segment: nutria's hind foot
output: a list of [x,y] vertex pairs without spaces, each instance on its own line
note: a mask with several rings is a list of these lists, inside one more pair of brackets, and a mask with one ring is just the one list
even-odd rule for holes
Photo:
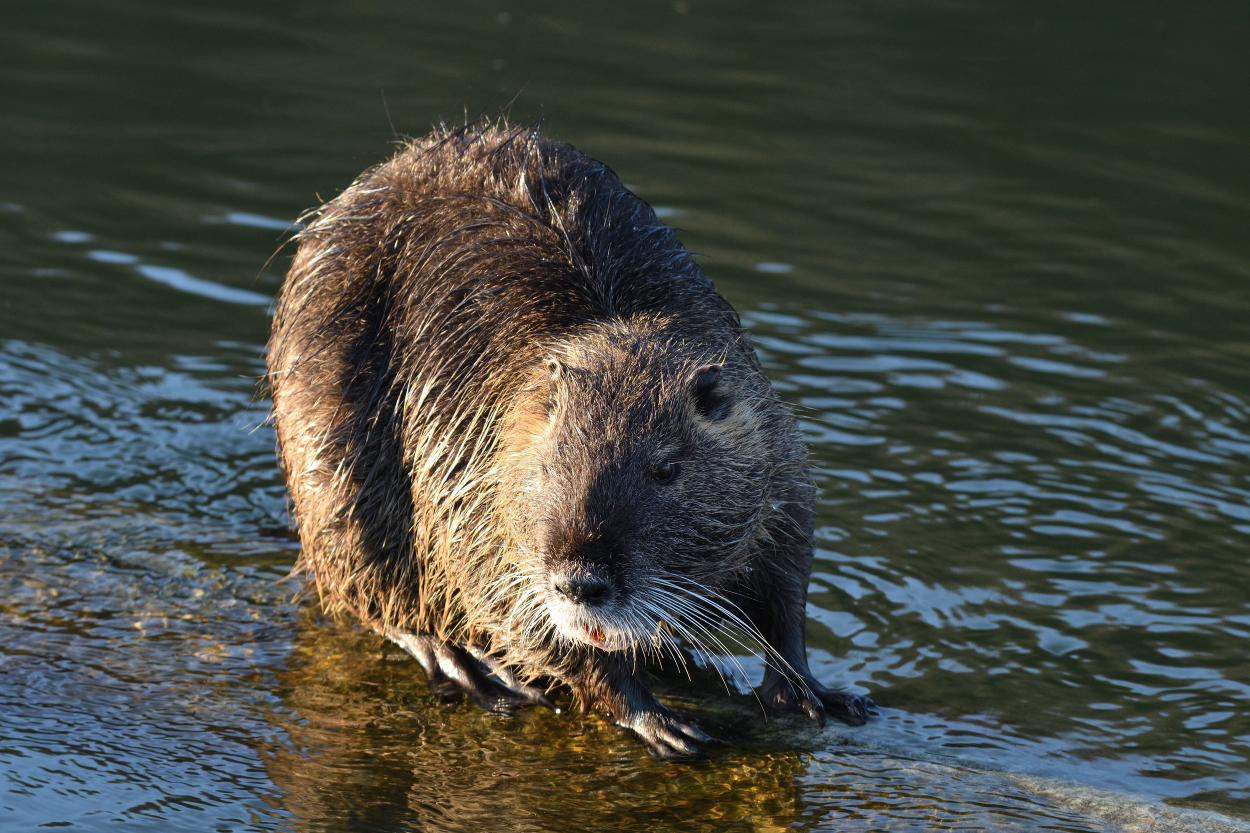
[[723,744],[703,731],[693,717],[666,709],[657,703],[658,709],[638,713],[625,720],[619,720],[618,724],[630,730],[639,738],[650,755],[663,760],[676,761],[702,760],[706,756],[701,746],[717,746]]
[[865,725],[875,705],[870,697],[828,688],[808,675],[798,682],[792,677],[775,672],[770,667],[759,693],[764,703],[775,708],[800,711],[815,721],[823,728],[827,716],[853,726]]
[[543,692],[519,681],[511,671],[487,656],[443,642],[432,636],[387,629],[385,636],[413,656],[425,670],[432,691],[440,698],[449,698],[463,692],[482,708],[501,714],[510,714],[520,707],[532,703],[555,709],[554,704]]

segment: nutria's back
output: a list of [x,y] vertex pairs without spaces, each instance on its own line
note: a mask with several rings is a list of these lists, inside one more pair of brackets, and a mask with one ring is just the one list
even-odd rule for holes
[[[802,606],[810,565],[812,488],[794,421],[772,393],[734,314],[668,228],[603,165],[530,129],[489,126],[438,130],[408,145],[316,212],[305,231],[278,305],[268,362],[280,448],[303,545],[299,568],[311,573],[328,608],[350,610],[383,632],[423,634],[501,661],[527,678],[549,674],[570,683],[587,700],[607,700],[603,655],[675,651],[677,638],[707,644],[715,617],[729,617],[766,639],[802,643]],[[777,636],[756,619],[784,619]]]

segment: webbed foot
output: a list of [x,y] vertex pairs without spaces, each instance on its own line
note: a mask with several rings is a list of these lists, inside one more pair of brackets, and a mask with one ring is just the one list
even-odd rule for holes
[[554,709],[554,704],[543,692],[518,680],[513,672],[484,654],[445,643],[428,635],[389,630],[384,635],[415,658],[425,671],[432,691],[440,698],[452,697],[462,692],[483,708],[497,713],[508,714],[525,705],[533,703]]
[[827,716],[853,726],[865,725],[875,704],[870,697],[827,688],[810,676],[800,681],[769,669],[759,694],[765,704],[780,709],[800,711],[823,727]]
[[657,709],[639,712],[624,720],[618,720],[618,724],[630,730],[639,738],[650,755],[665,760],[697,760],[706,756],[701,746],[720,745],[719,741],[704,732],[693,717],[669,710],[657,703]]

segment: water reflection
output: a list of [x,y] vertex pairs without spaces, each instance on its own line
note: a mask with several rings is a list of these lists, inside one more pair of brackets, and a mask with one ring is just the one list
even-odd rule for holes
[[273,593],[272,572],[248,568],[221,571],[178,549],[146,549],[132,536],[87,524],[75,534],[20,539],[0,538],[0,729],[0,767],[7,785],[0,820],[5,830],[24,830],[42,826],[152,830],[268,826],[286,816],[254,750],[275,736],[268,715],[276,704],[274,672],[289,653],[289,608]]
[[[1247,141],[1244,3],[1178,7],[957,4],[508,4],[203,5],[102,0],[91,5],[13,4],[0,35],[5,100],[0,120],[0,765],[4,830],[59,822],[140,829],[676,829],[1248,829],[1234,820],[1174,813],[1157,800],[1250,817],[1249,635],[1250,415],[1247,398]],[[396,131],[420,133],[434,120],[513,99],[518,117],[545,111],[549,131],[607,161],[675,225],[743,315],[778,387],[799,411],[823,494],[808,626],[819,676],[876,695],[881,718],[853,733],[770,720],[711,680],[661,682],[736,744],[702,768],[657,767],[604,721],[530,713],[506,723],[459,705],[435,706],[412,665],[371,638],[289,602],[293,588],[272,583],[294,559],[264,406],[253,389],[283,259],[268,260],[301,213],[383,156]]]
[[[749,315],[763,355],[799,402],[824,492],[811,618],[855,648],[842,652],[838,639],[824,638],[826,675],[855,678],[888,705],[909,702],[950,718],[991,711],[969,744],[948,737],[942,747],[970,746],[966,756],[1038,772],[1084,772],[1080,779],[1172,795],[1199,791],[1245,797],[1249,725],[1233,712],[1249,681],[1241,658],[1248,574],[1240,550],[1250,503],[1246,404],[1235,395],[1190,377],[1163,377],[1123,353],[1109,353],[1056,334],[1006,331],[987,323],[904,321],[886,316]],[[1036,759],[1004,736],[1063,741]],[[1205,727],[1165,753],[1178,725]],[[1064,376],[1062,392],[1028,373],[1036,371]],[[1046,355],[1077,357],[1090,364],[1048,359]],[[943,354],[942,362],[913,354]]]
[[[1091,812],[1053,780],[1236,807],[1249,791],[1244,643],[1250,632],[1243,564],[1229,556],[1247,531],[1246,407],[1236,396],[1188,378],[1136,383],[1133,357],[1117,356],[1112,380],[1085,391],[1071,375],[1061,396],[1010,360],[1052,350],[1096,355],[1069,337],[997,330],[993,326],[763,309],[745,314],[770,369],[800,408],[823,493],[809,609],[813,669],[822,678],[875,693],[884,714],[866,728],[817,734],[804,724],[763,718],[749,698],[726,694],[713,676],[661,685],[734,745],[705,768],[672,772],[640,758],[630,741],[603,720],[532,712],[507,722],[460,704],[435,705],[416,666],[372,637],[289,605],[290,589],[268,583],[292,560],[286,539],[264,537],[284,523],[284,500],[263,415],[249,388],[259,368],[257,346],[221,344],[215,356],[177,356],[172,367],[106,368],[47,348],[10,341],[0,353],[0,469],[7,516],[5,662],[10,744],[49,759],[23,788],[30,797],[95,782],[74,772],[106,760],[147,760],[175,742],[219,763],[187,776],[176,759],[139,778],[141,793],[184,779],[175,799],[114,800],[118,819],[169,818],[262,799],[302,829],[380,828],[399,818],[418,829],[470,829],[494,817],[527,830],[564,815],[632,830],[706,818],[708,830],[836,823],[840,829],[1010,828],[1013,818],[1087,830]],[[922,351],[947,357],[924,370],[940,384],[919,385],[899,368]],[[967,372],[1001,381],[973,388],[949,382]],[[1044,779],[1012,782],[967,766]],[[1095,817],[1122,800],[1102,797]],[[758,677],[758,661],[740,659]]]
[[[324,621],[309,607],[294,608],[263,568],[217,569],[175,551],[139,551],[108,531],[65,548],[64,542],[9,542],[0,561],[6,674],[0,697],[7,718],[0,739],[22,755],[7,760],[10,788],[3,819],[14,828],[52,821],[91,827],[117,822],[128,829],[207,828],[300,830],[716,830],[1104,830],[1114,820],[1115,830],[1231,830],[1237,827],[1061,782],[1007,776],[951,764],[956,747],[978,748],[975,722],[957,724],[888,709],[871,734],[839,729],[820,737],[801,719],[764,720],[748,698],[716,693],[711,672],[658,681],[663,697],[689,710],[734,744],[703,765],[676,767],[652,761],[604,718],[528,710],[511,719],[490,715],[463,702],[437,704],[408,655],[348,624]],[[906,740],[928,735],[940,757]],[[1060,751],[1055,744],[1033,744],[1035,754]],[[1031,742],[1015,736],[1001,745],[1023,747]]]
[[52,349],[18,342],[0,343],[0,493],[11,490],[14,498],[44,503],[51,517],[38,519],[36,526],[60,515],[69,520],[76,513],[107,516],[141,507],[162,511],[169,522],[181,521],[233,529],[285,526],[285,494],[274,467],[274,434],[261,425],[267,415],[265,402],[256,400],[255,386],[262,369],[259,346],[220,343],[215,356],[174,356],[172,368],[149,366],[104,369],[94,360],[69,358]]

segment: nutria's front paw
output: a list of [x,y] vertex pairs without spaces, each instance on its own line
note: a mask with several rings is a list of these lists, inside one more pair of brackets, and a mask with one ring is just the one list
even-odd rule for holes
[[719,745],[718,741],[700,729],[696,720],[688,715],[663,709],[662,711],[647,711],[637,713],[625,720],[618,720],[618,724],[632,731],[642,742],[650,755],[665,760],[696,760],[705,756],[699,745]]
[[440,698],[449,698],[462,691],[483,708],[501,714],[509,714],[521,706],[532,703],[555,709],[554,705],[543,692],[522,682],[506,667],[477,651],[447,644],[429,635],[387,630],[384,635],[412,655],[424,667],[431,690]]
[[770,675],[771,679],[766,680],[759,694],[765,703],[775,708],[801,711],[824,727],[826,715],[853,726],[865,725],[875,704],[871,698],[848,692],[829,689],[811,678],[800,682],[780,675]]

